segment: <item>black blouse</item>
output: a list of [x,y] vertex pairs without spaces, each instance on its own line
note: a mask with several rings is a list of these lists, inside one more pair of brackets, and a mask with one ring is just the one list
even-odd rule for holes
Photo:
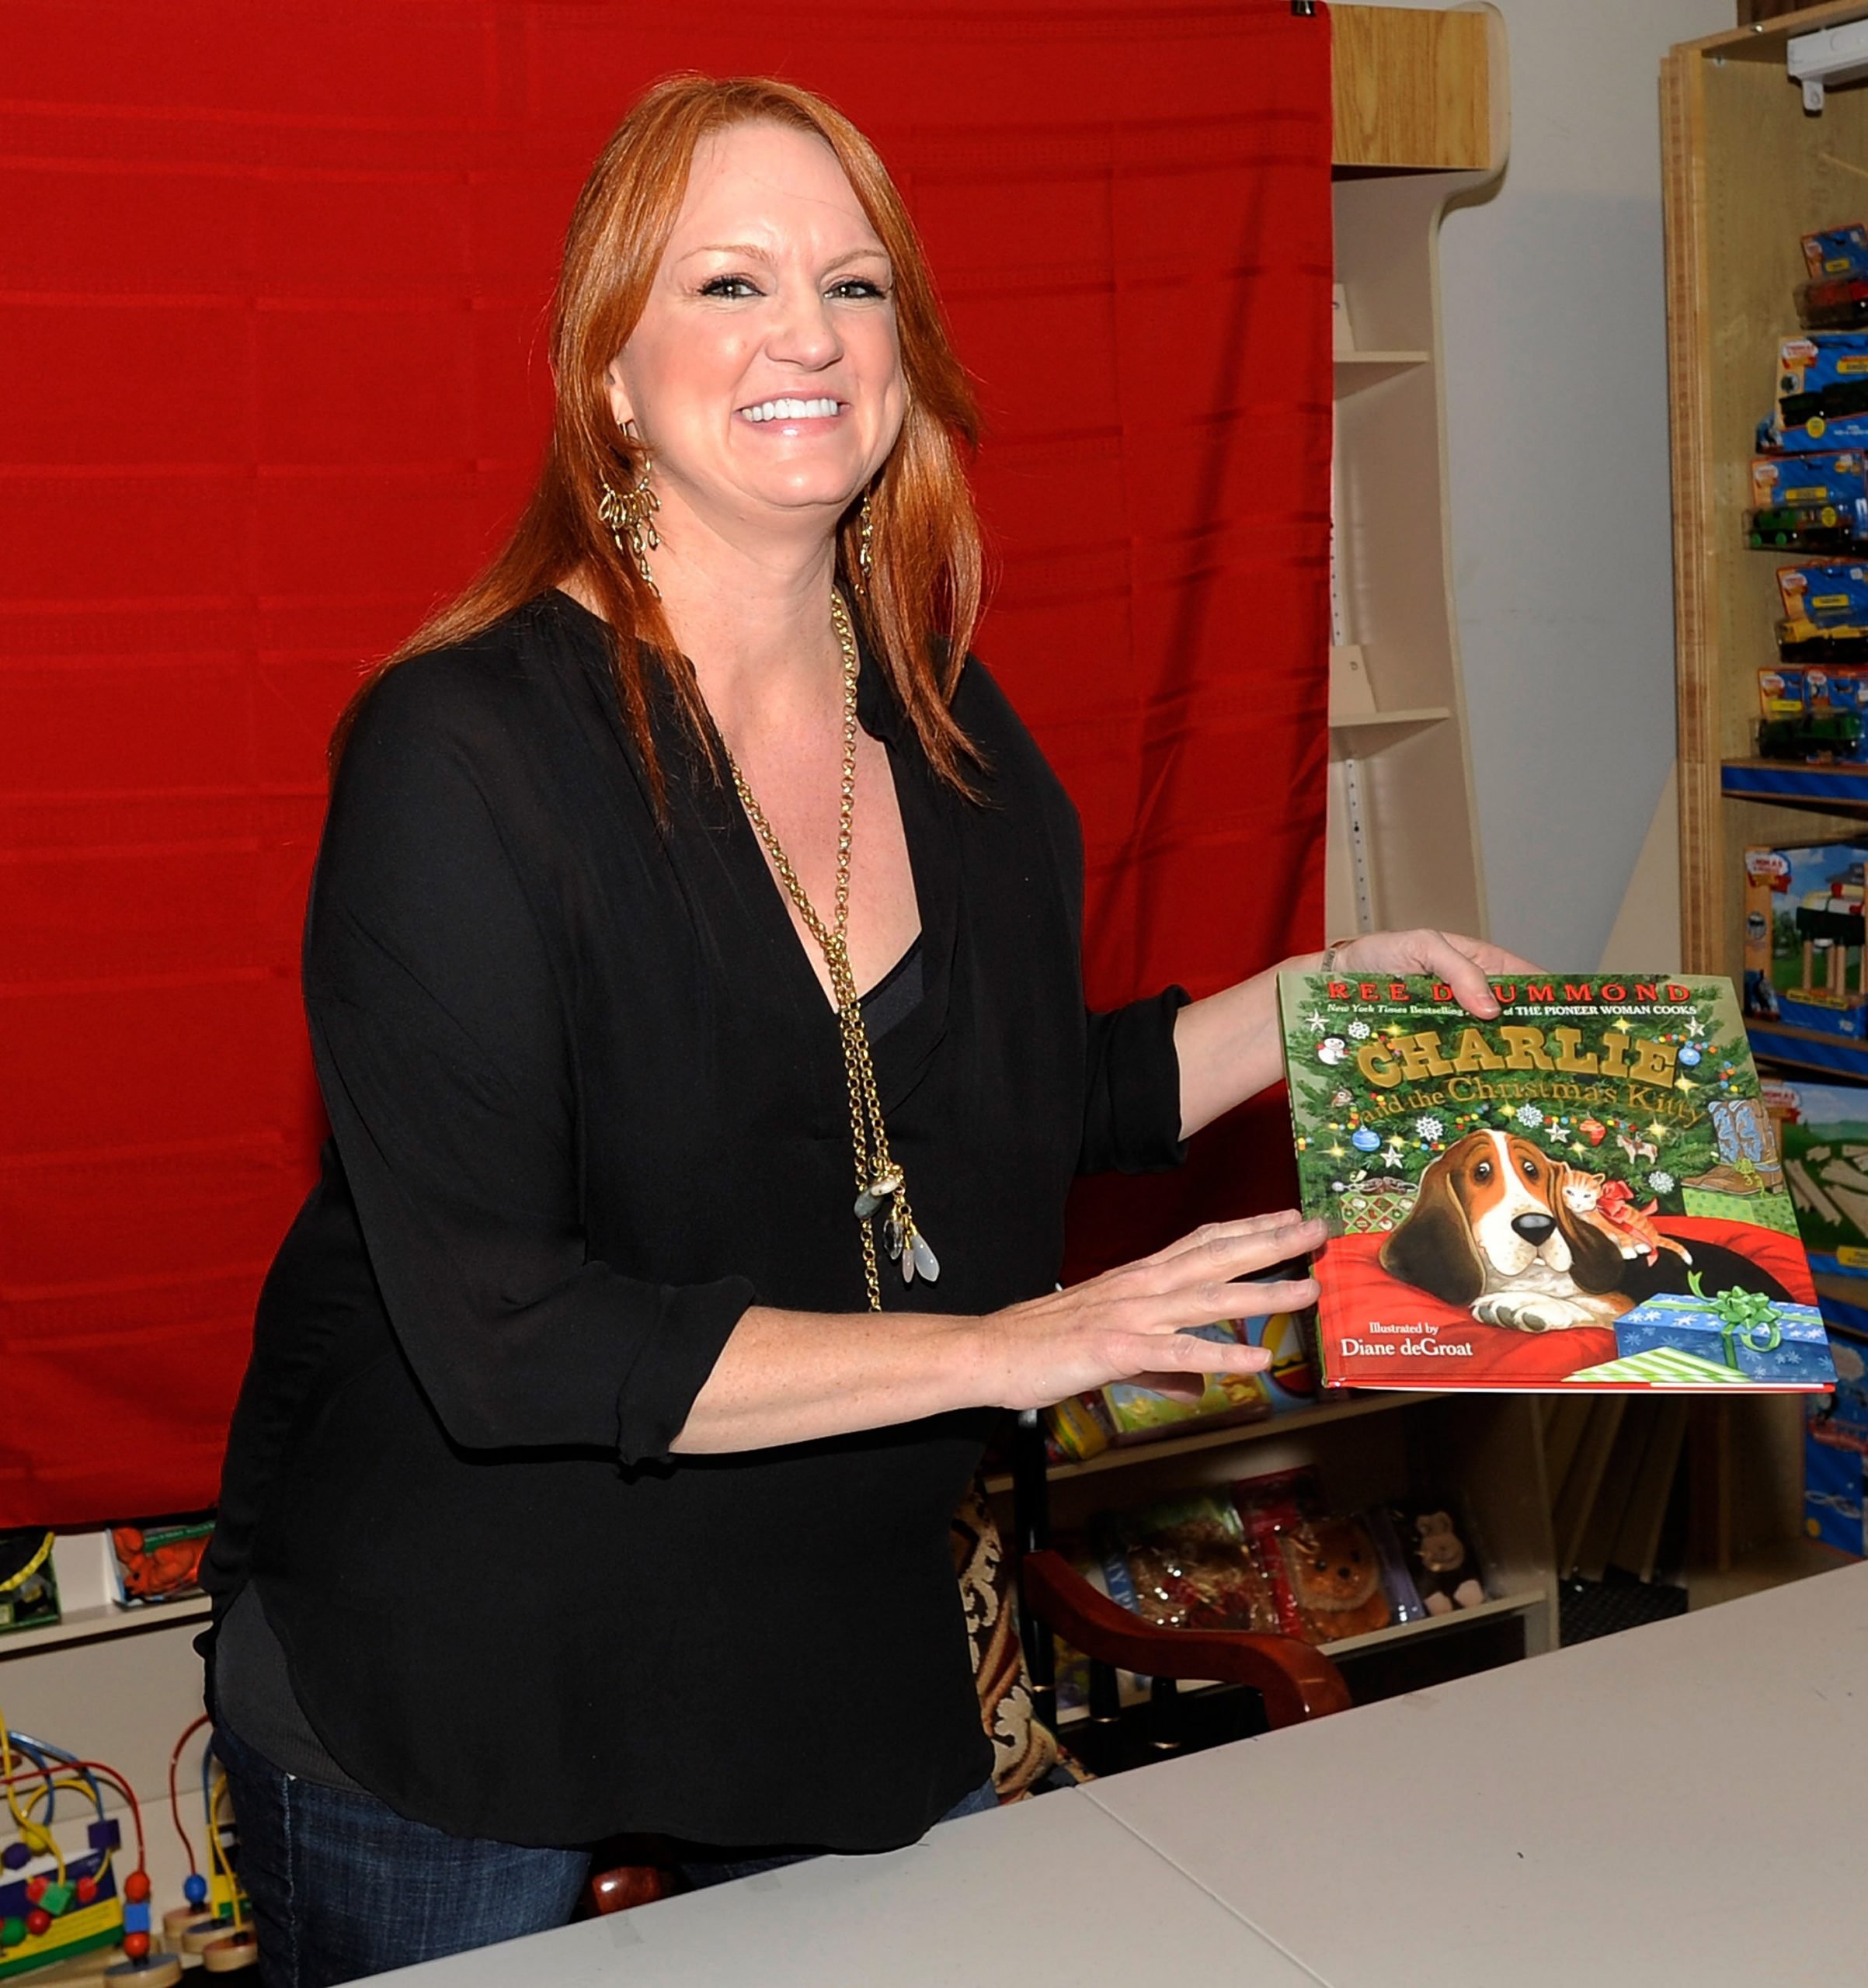
[[[671,818],[661,832],[614,704],[600,623],[555,593],[470,644],[398,666],[367,698],[336,780],[311,896],[304,978],[316,1066],[334,1138],[263,1291],[205,1576],[220,1617],[250,1578],[287,1653],[295,1696],[334,1760],[401,1812],[457,1833],[549,1845],[648,1830],[705,1843],[881,1849],[913,1840],[990,1771],[947,1536],[992,1417],[984,1410],[731,1456],[670,1455],[693,1400],[748,1305],[854,1313],[865,1304],[852,1197],[846,1083],[836,1021],[745,815],[658,708]],[[923,998],[874,1047],[889,1136],[943,1270],[934,1286],[883,1274],[888,1307],[980,1314],[1052,1287],[1073,1171],[1164,1167],[1181,1156],[1173,1020],[1182,992],[1087,1017],[1080,985],[1081,839],[1070,803],[989,676],[969,661],[954,711],[990,762],[976,803],[937,780],[879,670],[864,655],[858,714],[889,752],[922,918]]]

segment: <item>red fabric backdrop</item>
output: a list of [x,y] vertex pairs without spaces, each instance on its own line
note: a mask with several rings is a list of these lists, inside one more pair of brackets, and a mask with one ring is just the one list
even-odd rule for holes
[[[905,186],[990,422],[979,482],[1002,577],[981,644],[1082,807],[1089,839],[1092,996],[1109,1003],[1178,977],[1203,993],[1320,937],[1324,754],[1329,239],[1327,26],[1270,0],[1212,8],[1159,0],[796,7],[606,0],[12,0],[0,19],[9,131],[1,160],[7,397],[0,544],[0,1521],[76,1523],[208,1502],[260,1277],[309,1176],[322,1128],[294,981],[297,928],[323,801],[322,743],[360,669],[470,574],[517,513],[545,427],[541,321],[568,208],[590,158],[638,87],[671,67],[781,73],[827,92],[869,130]],[[1099,1254],[1285,1190],[1274,1117],[1258,1177],[1237,1131],[1188,1176],[1091,1207]]]

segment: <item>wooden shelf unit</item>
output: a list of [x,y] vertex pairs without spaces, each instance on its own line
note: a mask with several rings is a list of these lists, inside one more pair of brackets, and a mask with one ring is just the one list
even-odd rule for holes
[[[1849,0],[1677,46],[1662,64],[1661,101],[1673,488],[1682,957],[1686,971],[1741,977],[1744,847],[1859,836],[1868,806],[1868,777],[1755,759],[1756,670],[1776,662],[1776,568],[1796,558],[1747,548],[1744,525],[1756,423],[1772,408],[1778,342],[1799,332],[1793,292],[1805,275],[1798,238],[1806,232],[1853,221],[1868,210],[1868,87],[1832,89],[1821,115],[1807,116],[1785,68],[1789,36],[1868,15],[1868,0]],[[1718,1573],[1754,1562],[1788,1569],[1804,1562],[1783,1548],[1801,1534],[1801,1405],[1793,1398],[1697,1404],[1693,1441],[1695,1560]]]
[[1377,711],[1332,714],[1325,925],[1332,937],[1362,930],[1427,924],[1483,935],[1487,923],[1450,572],[1437,243],[1445,211],[1497,177],[1506,159],[1508,90],[1503,24],[1495,9],[1484,5],[1442,12],[1355,6],[1334,8],[1335,272],[1356,349],[1335,354],[1334,642],[1360,648]]
[[[1332,714],[1328,927],[1332,936],[1377,926],[1428,923],[1480,933],[1485,920],[1449,558],[1437,242],[1442,214],[1502,171],[1507,144],[1507,77],[1502,18],[1483,4],[1438,12],[1365,5],[1332,8],[1336,267],[1356,349],[1334,354],[1337,641],[1361,647],[1376,708]],[[1317,1469],[1332,1510],[1348,1512],[1399,1496],[1433,1496],[1457,1504],[1471,1529],[1492,1597],[1484,1607],[1345,1640],[1331,1653],[1365,1662],[1392,1648],[1518,1617],[1527,1654],[1553,1648],[1558,1639],[1557,1587],[1539,1403],[1526,1395],[1370,1393],[1335,1399],[1264,1421],[1121,1448],[1049,1472],[1052,1517],[1059,1530],[1081,1527],[1095,1513],[1303,1464]],[[1009,1484],[992,1486],[1009,1521]]]
[[[1052,1524],[1059,1536],[1085,1530],[1097,1513],[1304,1465],[1317,1471],[1331,1510],[1348,1513],[1391,1498],[1443,1500],[1459,1507],[1485,1572],[1488,1598],[1483,1606],[1373,1632],[1324,1646],[1334,1658],[1355,1658],[1422,1639],[1449,1637],[1506,1615],[1521,1618],[1525,1654],[1543,1653],[1558,1643],[1557,1589],[1542,1442],[1541,1402],[1536,1396],[1470,1392],[1435,1394],[1362,1393],[1257,1423],[1112,1449],[1084,1464],[1055,1465],[1049,1472]],[[994,1481],[1001,1525],[1011,1524],[1009,1484]]]

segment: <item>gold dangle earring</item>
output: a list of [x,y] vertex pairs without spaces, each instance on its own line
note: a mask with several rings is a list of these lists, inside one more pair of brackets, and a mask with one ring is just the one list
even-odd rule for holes
[[873,516],[870,495],[865,492],[859,512],[859,539],[856,573],[854,577],[854,589],[859,596],[866,597],[871,576],[873,529]]
[[[638,479],[626,492],[619,493],[605,478],[600,481],[600,519],[610,530],[619,553],[632,560],[645,584],[659,600],[660,593],[648,560],[648,551],[659,548],[661,542],[653,520],[660,508],[658,497],[650,485],[646,457]],[[621,423],[624,434],[631,440],[639,439],[632,419]]]

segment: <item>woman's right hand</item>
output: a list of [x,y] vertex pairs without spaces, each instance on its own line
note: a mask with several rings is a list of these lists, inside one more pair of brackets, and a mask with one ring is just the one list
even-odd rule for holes
[[1262,1371],[1271,1357],[1264,1347],[1219,1343],[1188,1332],[1189,1327],[1302,1309],[1316,1302],[1319,1290],[1313,1278],[1241,1283],[1235,1281],[1321,1247],[1327,1233],[1324,1223],[1286,1211],[1235,1222],[1209,1224],[1153,1255],[1111,1270],[1084,1283],[991,1313],[980,1321],[985,1401],[1012,1409],[1039,1408],[1118,1380],[1195,1399],[1212,1374]]

